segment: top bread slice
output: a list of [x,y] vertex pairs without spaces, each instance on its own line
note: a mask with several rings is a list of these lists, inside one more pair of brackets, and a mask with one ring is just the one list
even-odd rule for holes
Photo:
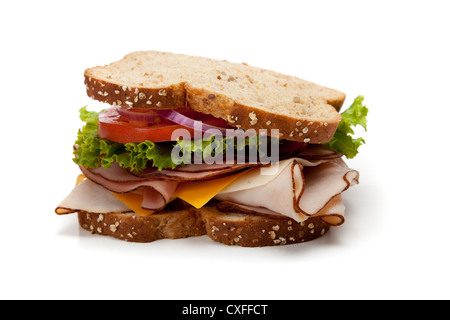
[[339,111],[345,99],[345,94],[336,90],[328,88],[291,76],[251,66],[245,63],[240,64],[200,57],[154,51],[139,51],[126,55],[122,60],[106,65],[87,69],[84,74],[87,93],[93,99],[115,105],[127,105],[131,107],[158,109],[174,109],[188,107],[200,112],[224,119],[232,126],[245,129],[267,129],[270,136],[270,129],[279,129],[279,138],[308,143],[325,143],[331,139],[341,119]]

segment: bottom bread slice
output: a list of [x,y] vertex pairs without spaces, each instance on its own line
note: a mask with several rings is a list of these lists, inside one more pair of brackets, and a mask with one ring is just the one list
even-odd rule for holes
[[245,247],[258,247],[291,244],[313,240],[323,235],[329,230],[330,226],[319,217],[313,217],[301,223],[283,216],[278,217],[239,213],[222,212],[211,206],[207,206],[200,209],[190,208],[173,211],[166,211],[158,212],[146,217],[131,213],[112,213],[102,214],[83,212],[78,212],[80,226],[94,234],[108,235],[122,240],[134,242],[150,242],[161,239],[175,239],[206,235],[214,240],[227,245],[237,245]]

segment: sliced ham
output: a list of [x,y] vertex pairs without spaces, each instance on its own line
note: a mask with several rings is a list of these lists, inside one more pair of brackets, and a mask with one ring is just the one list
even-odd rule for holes
[[231,164],[209,164],[203,163],[201,164],[189,164],[183,167],[178,167],[174,170],[163,170],[159,171],[157,168],[148,168],[140,172],[132,172],[130,173],[138,178],[171,180],[182,181],[199,181],[213,179],[249,168],[260,166],[261,165],[247,163],[241,164],[237,163]]
[[81,166],[80,167],[82,172],[88,171],[95,175],[99,176],[107,180],[117,182],[140,182],[148,180],[148,179],[137,177],[133,175],[126,169],[120,166],[117,162],[113,162],[110,168],[98,167],[94,169],[87,169]]
[[124,193],[133,191],[143,187],[143,194],[144,198],[142,207],[145,209],[154,210],[160,210],[164,208],[169,201],[178,184],[178,181],[162,180],[158,180],[139,178],[132,175],[122,168],[117,165],[110,169],[100,168],[89,170],[81,166],[80,168],[84,175],[89,179],[109,190],[118,193]]
[[[131,171],[121,167],[114,161],[109,168],[98,167],[90,170],[93,173],[111,181],[122,182],[132,182],[154,180],[190,181],[199,181],[216,178],[235,172],[241,171],[245,169],[260,166],[256,164],[213,164],[209,165],[205,163],[203,164],[190,164],[183,167],[178,167],[174,170],[162,170],[160,171],[156,168],[148,168],[141,172]],[[82,172],[85,168],[81,168]]]
[[338,154],[322,145],[318,144],[308,144],[308,146],[301,151],[298,155],[299,158],[310,160],[328,160],[333,159],[340,158],[344,155]]
[[150,210],[162,210],[169,202],[178,184],[177,182],[171,181],[157,181],[150,187],[144,187],[143,193],[143,197],[142,208]]

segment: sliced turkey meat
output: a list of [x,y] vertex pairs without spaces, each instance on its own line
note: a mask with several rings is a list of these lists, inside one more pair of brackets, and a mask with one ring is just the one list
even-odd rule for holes
[[[316,214],[313,216],[320,216],[324,221],[333,226],[338,226],[344,223],[345,220],[344,215],[345,207],[343,203],[341,195],[337,195],[328,202],[328,204],[324,207]],[[268,216],[278,218],[283,215],[281,214],[262,207],[255,207],[224,201],[217,204],[217,209],[220,211],[233,213],[238,212],[246,214],[252,214]]]
[[57,207],[55,211],[58,214],[68,214],[82,211],[86,212],[99,213],[122,212],[130,212],[130,209],[110,192],[101,186],[91,181],[86,179],[74,188],[71,192]]
[[[323,214],[322,210],[329,204],[335,209],[329,211],[329,215],[334,211],[343,217],[344,206],[336,200],[337,196],[354,184],[358,183],[359,172],[348,168],[342,159],[324,160],[320,162],[311,162],[297,158],[293,158],[280,163],[280,170],[272,176],[266,178],[265,183],[258,183],[245,189],[241,188],[235,188],[231,184],[227,189],[233,192],[223,191],[214,198],[219,200],[231,202],[253,208],[256,212],[260,207],[290,217],[299,222],[305,221],[310,216]],[[236,181],[238,185],[244,182]]]

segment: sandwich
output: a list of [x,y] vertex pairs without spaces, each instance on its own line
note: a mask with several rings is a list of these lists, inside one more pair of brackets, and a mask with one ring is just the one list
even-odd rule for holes
[[354,158],[365,139],[353,137],[355,125],[367,128],[367,109],[359,95],[350,107],[340,114],[345,98],[344,93],[295,77],[241,63],[156,51],[138,51],[110,64],[86,69],[84,75],[87,93],[92,99],[105,103],[106,109],[96,112],[81,108],[80,117],[84,123],[73,146],[73,160],[80,170],[75,187],[54,211],[59,215],[77,213],[80,227],[94,234],[104,235],[131,242],[150,242],[160,239],[175,239],[205,235],[222,244],[255,247],[291,244],[313,240],[325,234],[331,228],[345,223],[342,193],[359,182],[359,172],[348,167],[342,158]]

